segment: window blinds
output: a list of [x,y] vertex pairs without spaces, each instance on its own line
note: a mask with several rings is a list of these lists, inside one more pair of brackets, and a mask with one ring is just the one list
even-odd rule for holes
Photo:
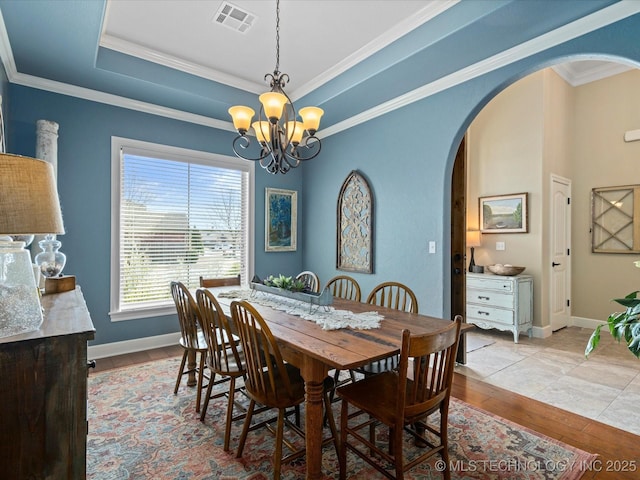
[[121,149],[120,174],[119,257],[120,284],[119,310],[140,309],[172,303],[169,285],[172,280],[180,281],[190,288],[199,287],[199,277],[223,277],[247,274],[244,269],[247,260],[248,172],[211,161],[154,155],[149,152],[126,147]]

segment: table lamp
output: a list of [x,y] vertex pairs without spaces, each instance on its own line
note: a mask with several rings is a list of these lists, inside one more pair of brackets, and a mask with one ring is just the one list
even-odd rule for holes
[[0,236],[0,260],[0,338],[38,330],[43,322],[40,293],[36,284],[30,254],[24,247],[24,242],[11,240],[11,235],[52,234],[63,234],[64,229],[53,167],[50,163],[37,159],[15,155],[0,153]]
[[468,271],[476,273],[483,273],[484,269],[482,266],[476,266],[474,259],[474,251],[475,247],[481,246],[481,234],[479,230],[468,230],[466,233],[466,246],[470,247],[471,255]]

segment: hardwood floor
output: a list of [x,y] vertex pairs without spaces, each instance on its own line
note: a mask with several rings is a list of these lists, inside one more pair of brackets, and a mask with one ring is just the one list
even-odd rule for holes
[[[586,480],[593,479],[603,480],[614,479],[640,479],[640,437],[590,419],[548,405],[543,403],[460,374],[455,373],[453,396],[488,411],[538,432],[589,452],[599,454],[598,461],[594,463],[592,471],[586,471],[582,479]],[[169,347],[96,360],[95,372],[182,355],[182,348],[177,346]]]

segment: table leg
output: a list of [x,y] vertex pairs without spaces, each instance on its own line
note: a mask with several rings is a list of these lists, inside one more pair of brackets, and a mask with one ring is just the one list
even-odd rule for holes
[[192,387],[197,385],[196,372],[195,374],[196,364],[196,352],[192,350],[188,350],[187,367],[189,371],[190,371],[188,375],[187,386]]
[[321,362],[310,358],[304,358],[301,373],[305,381],[306,402],[305,404],[306,458],[307,471],[306,476],[306,480],[315,480],[323,478],[321,469],[322,461],[323,417],[323,382],[328,373],[328,367]]

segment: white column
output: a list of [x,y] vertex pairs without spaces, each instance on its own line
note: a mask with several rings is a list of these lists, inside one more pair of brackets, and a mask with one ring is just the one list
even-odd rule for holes
[[48,120],[38,120],[36,123],[36,140],[35,157],[39,159],[44,160],[52,164],[54,168],[54,174],[57,180],[57,177],[58,131],[59,125],[55,122]]
[[[54,174],[57,182],[58,144],[58,134],[59,124],[53,121],[40,119],[36,123],[36,134],[35,157],[53,164]],[[32,261],[41,250],[38,244],[45,237],[42,235],[36,235],[31,246]],[[40,286],[44,289],[44,277],[41,277]]]

